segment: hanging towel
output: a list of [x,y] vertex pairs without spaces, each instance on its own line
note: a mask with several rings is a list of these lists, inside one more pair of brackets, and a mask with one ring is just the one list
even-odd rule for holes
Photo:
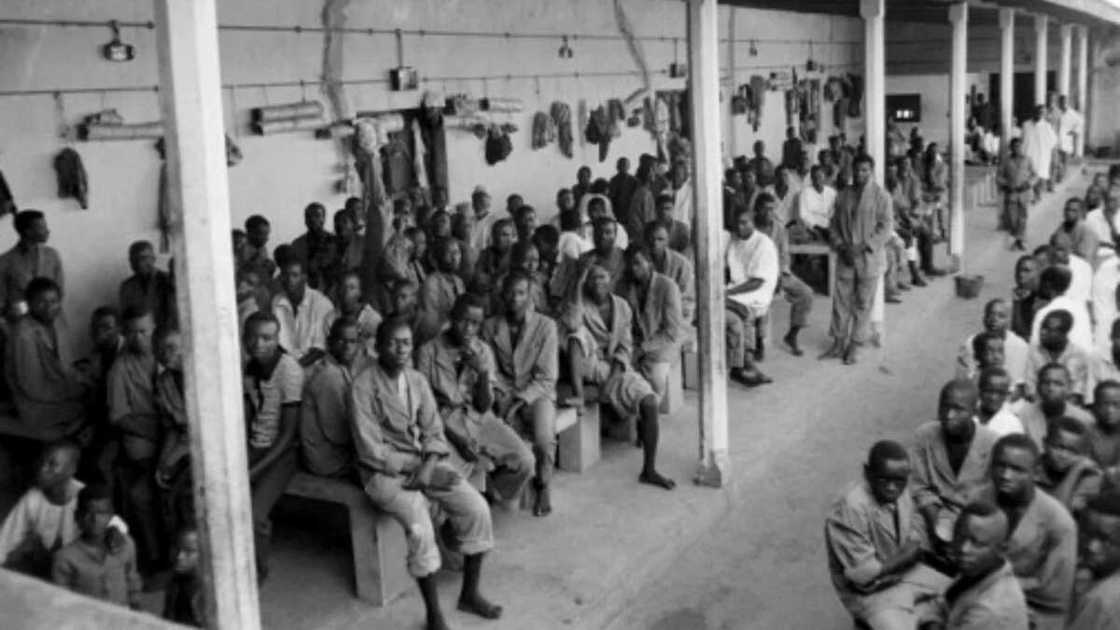
[[14,214],[18,209],[12,193],[2,173],[0,173],[0,217],[10,213]]
[[88,209],[88,178],[79,154],[71,148],[67,147],[54,157],[54,167],[57,176],[58,194],[60,198],[73,198],[77,199],[82,209]]

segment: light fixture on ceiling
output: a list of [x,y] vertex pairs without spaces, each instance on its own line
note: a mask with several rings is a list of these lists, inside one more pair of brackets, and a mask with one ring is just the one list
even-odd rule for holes
[[112,32],[112,39],[101,47],[103,57],[109,61],[118,62],[122,62],[131,61],[135,56],[135,50],[134,45],[123,43],[120,38],[120,30],[119,23],[115,20],[109,22],[109,27]]
[[758,57],[758,49],[755,40],[751,40],[749,47],[749,55],[752,57]]

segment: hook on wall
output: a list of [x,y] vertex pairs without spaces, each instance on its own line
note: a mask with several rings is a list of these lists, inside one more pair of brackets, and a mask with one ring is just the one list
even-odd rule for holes
[[568,35],[562,35],[562,44],[558,51],[558,56],[562,58],[572,59],[574,55],[574,52],[570,45],[570,39]]

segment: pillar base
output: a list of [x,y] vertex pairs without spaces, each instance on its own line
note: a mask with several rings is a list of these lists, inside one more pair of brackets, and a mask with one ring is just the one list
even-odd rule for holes
[[723,488],[729,481],[729,458],[726,452],[711,452],[698,466],[697,471],[692,480],[696,485],[715,488]]
[[949,259],[949,265],[947,270],[950,275],[956,275],[962,271],[961,256],[958,254],[950,254]]

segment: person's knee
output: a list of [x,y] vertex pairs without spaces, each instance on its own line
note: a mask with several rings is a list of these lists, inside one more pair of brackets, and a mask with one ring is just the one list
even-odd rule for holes
[[659,400],[657,394],[651,393],[642,398],[639,404],[639,408],[640,412],[643,417],[651,417],[656,418],[659,410]]

